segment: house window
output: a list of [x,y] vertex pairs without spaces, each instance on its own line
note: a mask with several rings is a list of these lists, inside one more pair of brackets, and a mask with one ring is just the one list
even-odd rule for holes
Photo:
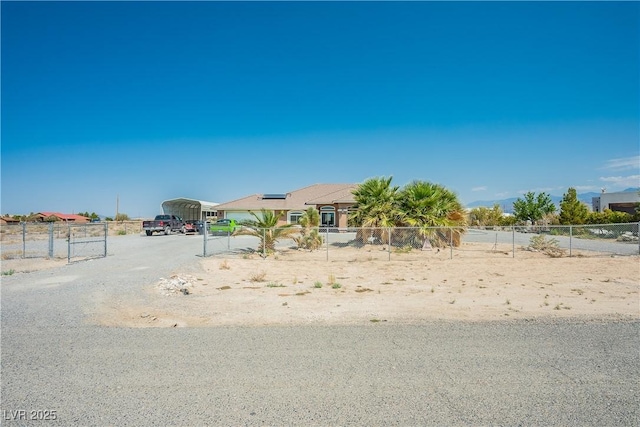
[[325,206],[320,208],[320,220],[321,226],[330,227],[335,227],[335,208],[330,206]]
[[289,215],[288,222],[290,224],[299,224],[299,222],[302,216],[303,216],[303,212],[293,211],[294,212],[289,212],[288,217]]

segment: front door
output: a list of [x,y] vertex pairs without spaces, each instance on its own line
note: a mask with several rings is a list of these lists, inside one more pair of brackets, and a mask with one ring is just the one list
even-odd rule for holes
[[335,225],[335,212],[321,212],[321,225],[327,227],[334,227]]

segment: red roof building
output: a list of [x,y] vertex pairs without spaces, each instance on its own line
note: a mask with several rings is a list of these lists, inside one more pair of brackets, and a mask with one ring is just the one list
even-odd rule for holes
[[73,214],[66,214],[55,212],[39,212],[38,215],[40,221],[46,221],[57,220],[67,222],[83,223],[90,222],[90,218],[85,217],[81,215]]

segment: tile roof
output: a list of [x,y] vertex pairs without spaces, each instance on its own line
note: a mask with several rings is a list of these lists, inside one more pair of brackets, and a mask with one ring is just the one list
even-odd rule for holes
[[325,194],[316,198],[309,200],[305,203],[308,205],[326,204],[343,203],[355,203],[355,198],[352,192],[359,186],[356,184],[347,184],[346,186],[330,193]]
[[75,221],[82,220],[87,221],[90,219],[88,218],[80,215],[74,214],[66,214],[55,212],[39,212],[39,214],[46,218],[47,217],[54,216],[66,221]]
[[[270,198],[266,198],[260,194],[254,194],[243,198],[220,204],[216,206],[216,210],[259,210],[263,208],[269,210],[303,210],[307,209],[309,204],[324,203],[353,202],[352,190],[357,187],[357,184],[315,184],[287,193],[284,199]],[[308,203],[313,200],[315,203]],[[320,203],[315,201],[320,199]]]

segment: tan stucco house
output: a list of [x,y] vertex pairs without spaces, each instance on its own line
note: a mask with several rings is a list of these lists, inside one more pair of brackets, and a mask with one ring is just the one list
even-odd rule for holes
[[234,219],[239,221],[254,219],[249,212],[254,212],[259,215],[262,208],[276,212],[282,212],[279,224],[296,224],[305,210],[313,206],[320,212],[320,225],[326,227],[347,227],[348,211],[356,204],[352,192],[357,188],[359,184],[315,184],[286,193],[268,194],[255,194],[239,199],[217,205],[216,209],[218,218]]

